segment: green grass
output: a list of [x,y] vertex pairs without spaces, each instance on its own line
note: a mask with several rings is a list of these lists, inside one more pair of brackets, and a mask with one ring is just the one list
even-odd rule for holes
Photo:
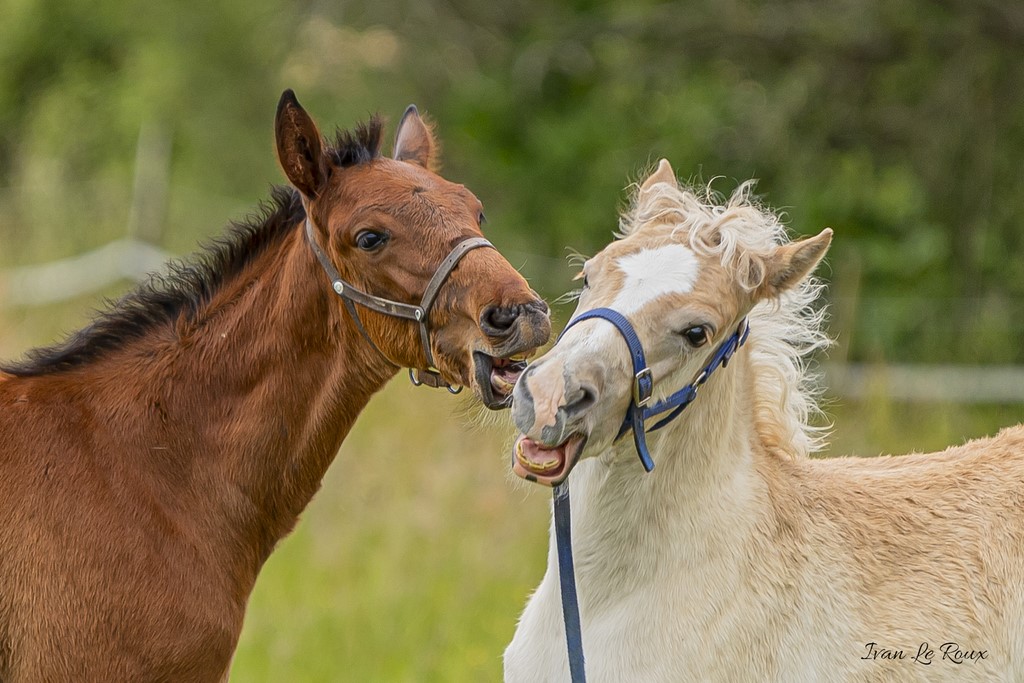
[[268,562],[253,594],[232,672],[234,681],[491,681],[501,679],[500,657],[527,595],[544,570],[547,526],[547,494],[508,479],[508,427],[473,427],[477,410],[466,410],[466,400],[411,386],[400,376],[371,403],[344,444],[320,491],[296,532],[284,541]]
[[[549,492],[510,479],[508,455],[511,433],[506,414],[493,415],[470,405],[468,398],[411,386],[400,376],[372,401],[349,436],[317,495],[293,534],[281,542],[257,582],[232,670],[232,682],[394,681],[445,682],[501,680],[501,654],[530,591],[539,581],[546,563]],[[1019,422],[1024,406],[962,406],[894,403],[881,396],[865,403],[834,402],[829,410],[835,425],[830,454],[870,455],[935,450]],[[9,316],[0,327],[0,357],[15,357],[29,343],[40,343],[62,326],[74,326],[84,313],[64,308]]]
[[[235,681],[500,681],[500,657],[530,590],[539,582],[546,563],[548,491],[528,489],[508,478],[506,415],[491,427],[470,428],[472,418],[447,396],[408,387],[399,378],[365,410],[296,533],[286,540],[267,564],[251,603],[233,671]],[[834,405],[835,427],[831,454],[875,455],[880,453],[939,449],[1017,422],[1022,407],[893,404],[881,398],[868,405]]]

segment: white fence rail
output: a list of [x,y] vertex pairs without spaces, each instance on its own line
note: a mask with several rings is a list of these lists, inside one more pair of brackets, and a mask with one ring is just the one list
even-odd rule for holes
[[139,280],[149,273],[159,271],[172,256],[155,245],[160,241],[166,207],[170,172],[171,134],[161,126],[148,121],[140,126],[135,159],[132,197],[127,224],[127,237],[113,241],[86,253],[46,263],[0,270],[0,308],[15,306],[29,307],[53,303],[100,291],[124,279]]
[[0,271],[0,306],[38,306],[97,292],[123,279],[139,280],[149,273],[160,270],[165,262],[171,258],[170,254],[151,244],[133,239],[119,239],[84,254],[42,264],[18,267]]
[[826,364],[826,381],[832,394],[856,400],[881,397],[912,402],[961,404],[976,403],[1007,404],[1024,403],[1024,366],[1003,365],[999,366],[907,365],[872,365],[848,363],[844,364]]

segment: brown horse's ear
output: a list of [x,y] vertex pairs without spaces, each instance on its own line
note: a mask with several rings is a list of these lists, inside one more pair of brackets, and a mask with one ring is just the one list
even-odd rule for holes
[[299,103],[292,90],[288,89],[282,94],[278,106],[275,121],[275,134],[278,159],[290,183],[309,199],[317,197],[326,184],[328,173],[321,135],[315,123]]
[[412,162],[428,169],[433,169],[436,143],[430,127],[419,114],[415,105],[410,105],[406,110],[398,126],[393,156],[396,160]]
[[832,240],[833,232],[830,228],[825,228],[822,232],[813,237],[779,247],[771,257],[766,261],[764,279],[757,292],[757,299],[773,298],[794,287],[811,273],[826,253]]

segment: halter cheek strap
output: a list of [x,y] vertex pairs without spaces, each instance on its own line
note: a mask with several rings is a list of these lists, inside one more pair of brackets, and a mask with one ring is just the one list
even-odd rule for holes
[[387,362],[396,367],[402,367],[387,356],[372,339],[361,322],[356,304],[387,316],[402,318],[418,323],[421,343],[427,363],[426,370],[410,369],[410,379],[414,385],[425,385],[436,388],[444,387],[453,393],[458,393],[462,388],[455,389],[444,381],[435,366],[430,344],[429,313],[441,288],[462,258],[471,250],[482,247],[495,248],[488,240],[482,237],[468,238],[458,243],[438,266],[425,289],[418,306],[391,300],[365,293],[344,280],[316,239],[312,220],[308,207],[303,203],[306,210],[305,233],[312,250],[331,282],[333,290],[343,301],[358,330],[367,341]]

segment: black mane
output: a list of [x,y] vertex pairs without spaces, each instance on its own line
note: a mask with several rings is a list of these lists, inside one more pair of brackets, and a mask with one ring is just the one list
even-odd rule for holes
[[[212,240],[190,259],[170,262],[165,273],[153,274],[133,290],[98,313],[90,324],[56,345],[29,350],[23,360],[0,364],[0,370],[16,376],[30,376],[56,373],[86,365],[131,340],[140,338],[157,326],[171,324],[183,315],[190,320],[204,307],[223,284],[239,273],[256,258],[298,226],[305,214],[298,192],[288,187],[273,187],[270,201],[261,204],[257,212],[240,222],[232,222],[225,234]],[[345,167],[364,163],[379,156],[383,125],[379,117],[373,116],[368,123],[357,126],[354,132],[338,131],[333,149],[326,150],[337,167]]]
[[191,259],[170,262],[164,273],[153,274],[122,298],[108,303],[87,326],[56,345],[30,350],[22,361],[0,365],[0,369],[13,375],[26,376],[54,373],[85,365],[129,341],[143,336],[154,327],[171,323],[181,316],[192,317],[208,302],[220,286],[295,227],[304,215],[298,193],[287,187],[273,187],[270,202],[262,205],[257,213],[241,222],[233,222],[224,235],[212,240]]
[[336,165],[343,168],[364,163],[379,157],[383,133],[383,123],[380,115],[372,115],[368,122],[358,124],[354,131],[337,130],[333,148],[326,150]]

